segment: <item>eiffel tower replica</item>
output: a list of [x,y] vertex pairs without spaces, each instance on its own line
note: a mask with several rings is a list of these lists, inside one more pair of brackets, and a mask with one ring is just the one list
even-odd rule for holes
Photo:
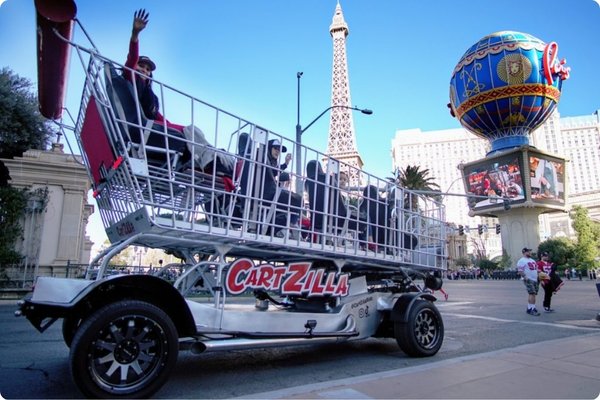
[[341,6],[338,0],[330,29],[333,42],[333,64],[331,105],[330,122],[327,155],[356,168],[349,171],[349,185],[354,186],[360,185],[360,178],[358,170],[362,170],[363,162],[356,147],[354,126],[351,109],[338,106],[352,107],[349,85],[348,67],[346,51],[346,38],[349,33],[348,26],[344,19]]

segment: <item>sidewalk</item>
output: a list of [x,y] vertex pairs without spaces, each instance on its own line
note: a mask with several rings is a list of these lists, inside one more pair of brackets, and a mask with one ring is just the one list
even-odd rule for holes
[[398,369],[385,372],[255,394],[242,398],[267,399],[595,399],[600,398],[600,332],[587,335],[554,340],[486,353],[435,362],[421,366]]

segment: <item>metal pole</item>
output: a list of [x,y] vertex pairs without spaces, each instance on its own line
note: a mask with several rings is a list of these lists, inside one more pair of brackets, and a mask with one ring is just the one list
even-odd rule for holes
[[296,193],[302,196],[304,188],[303,185],[303,180],[301,179],[302,173],[302,156],[301,151],[302,129],[300,123],[300,79],[304,72],[297,72],[297,115],[295,154],[296,160],[296,166],[295,170],[296,174]]
[[[445,194],[440,191],[420,190],[414,190],[410,189],[410,192],[418,194],[431,195],[436,195],[444,197],[445,196],[450,196],[465,197],[471,199],[490,200],[492,203],[494,198],[489,196],[469,194],[451,193],[446,192]],[[502,200],[503,204],[504,210],[507,211],[511,209],[512,205],[511,206],[512,200],[508,197],[498,197],[494,199],[497,201]]]
[[142,249],[140,246],[138,254],[139,258],[138,261],[139,259],[138,266],[138,273],[141,273],[141,263],[142,253]]
[[307,125],[303,129],[300,123],[300,79],[303,74],[302,72],[297,72],[297,114],[296,137],[296,145],[295,143],[296,151],[296,193],[302,196],[304,191],[302,175],[302,154],[301,156],[302,148],[301,144],[302,138],[302,134],[322,117],[325,113],[334,108],[342,108],[359,111],[364,114],[370,115],[374,112],[369,109],[361,109],[355,106],[335,105],[328,107]]

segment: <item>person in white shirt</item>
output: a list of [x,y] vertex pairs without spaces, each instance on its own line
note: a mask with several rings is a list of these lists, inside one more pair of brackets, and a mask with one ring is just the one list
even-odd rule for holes
[[535,316],[539,316],[540,314],[536,308],[536,296],[538,293],[539,287],[537,262],[531,258],[531,249],[526,247],[522,249],[523,256],[517,263],[517,268],[519,273],[522,277],[528,294],[527,314]]

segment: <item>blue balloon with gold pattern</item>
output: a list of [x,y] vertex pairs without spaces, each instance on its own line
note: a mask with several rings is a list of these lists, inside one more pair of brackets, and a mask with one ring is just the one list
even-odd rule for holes
[[566,60],[558,60],[558,46],[554,41],[548,44],[529,34],[512,31],[502,31],[484,37],[468,49],[454,69],[450,84],[450,107],[452,115],[456,117],[465,128],[476,135],[489,140],[492,146],[491,153],[504,149],[521,146],[529,143],[528,135],[545,121],[555,109],[561,95],[562,81],[568,79],[570,69],[565,66]]

